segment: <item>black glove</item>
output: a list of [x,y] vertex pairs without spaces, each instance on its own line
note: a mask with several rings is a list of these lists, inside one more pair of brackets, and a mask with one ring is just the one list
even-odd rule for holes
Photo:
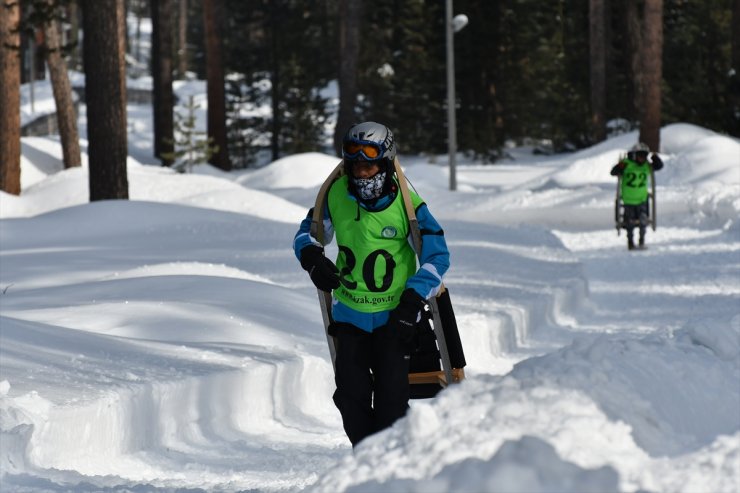
[[416,333],[416,326],[419,312],[426,308],[426,302],[413,288],[408,288],[402,293],[398,306],[390,311],[388,325],[392,332],[398,336],[404,342],[411,342]]
[[663,167],[663,163],[660,157],[656,154],[652,154],[651,158],[651,162],[653,166],[653,169],[658,170],[662,168]]
[[338,288],[340,284],[338,273],[338,269],[334,263],[324,255],[322,248],[314,245],[309,245],[300,250],[300,261],[301,265],[309,274],[312,281],[317,288],[323,291],[330,292],[334,289]]

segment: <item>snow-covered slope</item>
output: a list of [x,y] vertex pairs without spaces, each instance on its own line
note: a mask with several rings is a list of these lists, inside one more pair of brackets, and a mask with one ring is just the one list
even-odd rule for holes
[[318,154],[295,155],[258,170],[226,174],[202,166],[189,176],[129,161],[130,200],[87,204],[87,169],[60,171],[60,150],[52,139],[24,140],[24,173],[32,165],[35,178],[19,198],[0,193],[0,483],[3,491],[170,491],[177,488],[213,491],[578,491],[735,492],[740,482],[740,183],[740,143],[692,125],[672,125],[663,130],[665,169],[658,173],[659,225],[645,252],[628,252],[611,224],[614,184],[608,169],[637,136],[629,133],[573,155],[526,157],[493,166],[464,163],[458,168],[459,192],[447,192],[447,168],[412,156],[401,157],[408,176],[444,227],[454,264],[447,277],[468,359],[467,380],[430,400],[414,401],[407,417],[391,428],[368,439],[352,452],[331,399],[334,383],[314,288],[292,254],[294,231],[336,158]]

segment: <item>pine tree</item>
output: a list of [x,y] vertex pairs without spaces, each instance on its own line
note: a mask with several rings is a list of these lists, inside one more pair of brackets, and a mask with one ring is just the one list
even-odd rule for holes
[[502,34],[501,23],[503,7],[500,1],[491,2],[483,1],[455,2],[456,12],[464,12],[471,20],[466,28],[455,35],[456,67],[456,93],[461,103],[457,111],[458,149],[469,152],[485,161],[495,160],[506,138],[505,123],[501,96],[510,74],[500,69]]
[[175,149],[162,155],[163,157],[172,163],[171,167],[179,171],[190,173],[194,165],[209,162],[212,156],[219,151],[212,137],[208,137],[206,132],[196,130],[196,110],[201,107],[194,102],[194,97],[190,95],[187,103],[184,107],[182,112],[175,112],[175,138],[169,145]]

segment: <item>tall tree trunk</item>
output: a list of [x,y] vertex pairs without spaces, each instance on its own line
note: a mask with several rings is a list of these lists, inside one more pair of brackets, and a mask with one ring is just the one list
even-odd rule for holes
[[633,105],[638,122],[642,122],[644,110],[642,106],[644,102],[644,75],[642,72],[642,23],[638,6],[638,0],[626,0],[626,22],[628,46],[628,52],[630,55],[630,65],[633,87]]
[[203,8],[205,35],[206,55],[207,96],[208,101],[207,122],[209,139],[213,139],[213,143],[218,149],[212,156],[209,162],[217,167],[226,171],[231,171],[231,165],[228,154],[226,130],[226,125],[224,69],[222,59],[221,29],[223,12],[221,0],[204,0]]
[[[118,39],[118,54],[117,58],[119,65],[119,69],[121,76],[119,79],[120,83],[120,95],[121,109],[123,116],[123,127],[126,128],[127,122],[126,118],[127,114],[127,93],[126,76],[127,72],[125,56],[127,52],[128,34],[127,21],[128,11],[125,0],[115,0],[116,17],[118,32],[117,41]],[[127,144],[125,148],[127,155]]]
[[740,0],[734,0],[732,12],[731,43],[731,55],[732,67],[734,70],[736,76],[740,76]]
[[79,0],[70,0],[68,6],[68,21],[70,24],[70,30],[69,43],[71,46],[70,60],[71,68],[75,70],[80,70],[82,66],[81,59],[81,52],[79,44],[80,40],[79,33]]
[[152,42],[153,101],[154,137],[154,156],[160,159],[163,166],[171,166],[173,157],[163,157],[174,152],[174,129],[173,112],[174,98],[172,84],[172,27],[171,22],[173,11],[171,0],[160,0],[151,3],[153,31]]
[[280,109],[280,104],[281,100],[280,95],[280,65],[280,55],[281,57],[278,29],[279,25],[278,17],[281,13],[276,0],[270,3],[269,19],[270,25],[270,40],[271,44],[270,57],[271,73],[270,77],[271,83],[271,105],[272,109],[271,134],[271,152],[273,161],[279,158],[281,127],[282,125],[282,115]]
[[20,36],[19,31],[20,13],[18,0],[0,0],[0,88],[0,154],[0,190],[15,195],[20,195],[21,190],[20,177],[20,128],[20,78],[21,74],[20,59]]
[[731,74],[729,82],[728,96],[729,106],[729,133],[734,136],[740,136],[740,0],[734,0],[732,12],[731,39]]
[[[53,93],[56,106],[56,115],[62,148],[64,165],[65,169],[81,166],[81,158],[76,116],[72,96],[72,92],[67,71],[66,63],[62,56],[58,21],[52,17],[43,24],[46,48],[46,58],[51,80]],[[45,0],[51,10],[54,5],[54,0]]]
[[590,0],[589,18],[590,22],[590,81],[591,103],[591,134],[594,142],[600,142],[606,139],[606,126],[605,122],[606,104],[606,48],[605,0]]
[[128,185],[126,164],[127,152],[127,124],[125,108],[125,79],[124,64],[125,40],[122,36],[123,0],[83,0],[82,6],[83,14],[84,44],[83,53],[84,57],[88,129],[89,181],[91,201],[128,198]]
[[357,63],[359,55],[359,42],[360,20],[362,4],[361,0],[340,0],[339,7],[339,107],[338,116],[333,139],[335,151],[341,156],[342,139],[345,132],[355,121],[356,116],[355,109],[357,97]]
[[645,0],[644,9],[644,42],[641,61],[644,85],[643,90],[643,113],[640,126],[640,141],[646,143],[654,153],[660,151],[661,103],[662,63],[663,33],[663,0]]
[[188,69],[187,34],[188,8],[188,0],[178,0],[178,37],[178,54],[177,58],[178,68],[177,72],[179,79],[184,79]]

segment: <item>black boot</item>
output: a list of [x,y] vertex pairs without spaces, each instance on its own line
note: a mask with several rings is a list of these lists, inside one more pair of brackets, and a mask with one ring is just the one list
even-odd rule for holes
[[639,238],[639,248],[641,249],[645,249],[645,238],[642,234]]
[[628,250],[633,250],[635,249],[635,245],[632,237],[628,237]]

